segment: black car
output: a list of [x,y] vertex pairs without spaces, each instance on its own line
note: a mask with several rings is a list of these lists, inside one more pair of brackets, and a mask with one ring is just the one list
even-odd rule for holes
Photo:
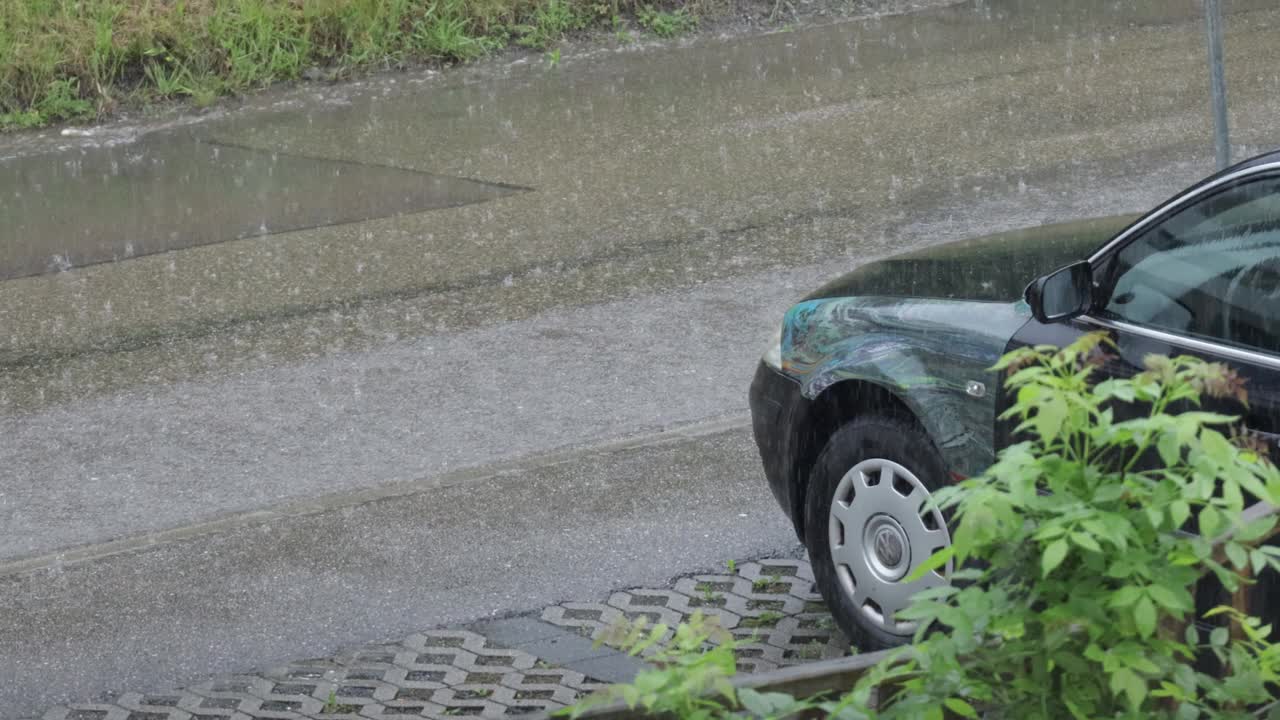
[[[1086,332],[1110,330],[1119,353],[1105,370],[1114,376],[1134,373],[1148,354],[1188,354],[1226,363],[1246,379],[1250,401],[1243,423],[1274,449],[1280,430],[1280,151],[1248,160],[1199,182],[1143,216],[1094,220],[1042,227],[938,246],[865,265],[819,289],[788,310],[777,337],[761,361],[749,394],[754,432],[771,489],[808,548],[820,588],[842,629],[863,650],[907,642],[915,627],[894,617],[918,590],[947,582],[945,572],[933,572],[912,583],[904,582],[915,566],[951,541],[943,516],[923,505],[930,493],[955,479],[982,473],[1009,439],[997,426],[1002,382],[989,368],[1008,350],[1027,344],[1065,345]],[[1252,612],[1280,625],[1280,583],[1271,572],[1252,590]]]

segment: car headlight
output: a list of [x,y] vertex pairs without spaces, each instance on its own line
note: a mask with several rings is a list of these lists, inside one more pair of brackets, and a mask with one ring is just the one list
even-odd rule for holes
[[768,347],[762,358],[764,363],[775,369],[781,370],[782,364],[782,358],[781,347],[783,332],[783,328],[779,325],[772,342]]

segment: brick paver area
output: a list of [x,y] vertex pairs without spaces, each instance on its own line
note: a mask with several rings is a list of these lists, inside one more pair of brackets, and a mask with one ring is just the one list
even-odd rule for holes
[[803,560],[777,559],[742,563],[718,573],[682,577],[669,587],[620,590],[602,601],[560,603],[533,614],[417,633],[394,643],[364,645],[327,658],[300,661],[264,671],[222,677],[177,690],[146,693],[126,692],[93,702],[51,708],[41,716],[46,720],[230,720],[312,718],[452,717],[462,715],[497,717],[543,712],[559,708],[608,683],[630,679],[644,662],[593,642],[611,623],[644,616],[651,621],[676,624],[696,611],[714,615],[740,639],[739,670],[748,674],[843,654],[849,649],[815,590],[809,565]]

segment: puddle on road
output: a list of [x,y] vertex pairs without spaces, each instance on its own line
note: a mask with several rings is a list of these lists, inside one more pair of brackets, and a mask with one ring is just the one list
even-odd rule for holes
[[208,142],[185,136],[154,137],[126,146],[88,149],[72,154],[25,156],[0,162],[0,281],[233,240],[483,202],[519,192],[521,188],[379,165],[309,157]]

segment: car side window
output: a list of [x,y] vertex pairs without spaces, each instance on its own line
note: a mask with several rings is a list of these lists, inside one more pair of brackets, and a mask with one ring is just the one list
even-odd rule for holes
[[1142,233],[1110,259],[1102,269],[1103,286],[1107,288],[1102,316],[1134,324],[1280,354],[1280,177],[1271,176],[1232,186],[1181,210]]

